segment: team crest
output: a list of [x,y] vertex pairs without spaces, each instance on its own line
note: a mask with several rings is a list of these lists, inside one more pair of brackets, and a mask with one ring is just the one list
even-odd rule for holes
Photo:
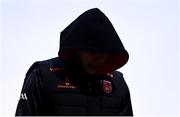
[[103,91],[108,94],[112,92],[112,83],[110,81],[106,80],[101,80],[102,84]]

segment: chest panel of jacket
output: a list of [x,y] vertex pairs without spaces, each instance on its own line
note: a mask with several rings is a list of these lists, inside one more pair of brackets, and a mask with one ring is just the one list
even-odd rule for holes
[[[113,115],[117,113],[118,113],[119,107],[120,109],[121,100],[118,96],[115,91],[109,94],[98,95],[94,95],[90,93],[84,92],[80,90],[78,85],[73,84],[69,81],[68,77],[66,77],[63,71],[63,65],[57,66],[57,63],[55,67],[52,63],[46,62],[42,63],[40,68],[42,73],[41,72],[42,76],[46,89],[46,96],[47,110],[49,115]],[[47,108],[50,107],[52,108]]]

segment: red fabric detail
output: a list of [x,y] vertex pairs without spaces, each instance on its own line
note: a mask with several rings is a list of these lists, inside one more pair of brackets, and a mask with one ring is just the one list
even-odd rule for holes
[[61,58],[66,59],[72,58],[71,57],[71,53],[73,53],[68,50],[62,50],[64,51],[60,51],[58,54]]
[[112,92],[112,85],[110,81],[105,80],[101,81],[103,82],[102,85],[103,83],[103,87],[102,87],[104,92],[108,94]]
[[129,58],[128,54],[125,52],[121,53],[123,52],[118,52],[114,53],[111,53],[109,56],[106,61],[97,72],[97,74],[101,74],[108,73],[112,72],[119,68],[120,68],[125,64],[126,64]]
[[[127,63],[127,62],[129,58],[129,56],[127,52],[125,51],[123,52],[114,52],[110,53],[110,54],[106,61],[100,68],[97,72],[96,74],[101,74],[110,73],[120,68]],[[70,50],[72,51],[68,50],[64,50],[60,52],[59,51],[59,56],[63,58],[64,59],[68,59],[72,57],[72,52],[74,51]]]

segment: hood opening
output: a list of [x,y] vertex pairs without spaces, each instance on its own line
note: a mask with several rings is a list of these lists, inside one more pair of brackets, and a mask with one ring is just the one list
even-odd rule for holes
[[[109,55],[108,57],[104,63],[99,69],[96,74],[100,75],[101,74],[110,73],[121,67],[126,64],[129,58],[129,56],[127,52],[125,51],[119,51],[115,52],[106,52],[110,54]],[[60,51],[58,55],[61,58],[65,60],[72,59],[74,56],[75,51],[80,51],[77,49],[72,50],[70,49],[67,49]]]

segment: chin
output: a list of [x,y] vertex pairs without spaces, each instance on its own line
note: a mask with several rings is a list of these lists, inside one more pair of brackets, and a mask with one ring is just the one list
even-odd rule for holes
[[86,70],[86,73],[92,75],[96,73],[96,71],[92,70]]

